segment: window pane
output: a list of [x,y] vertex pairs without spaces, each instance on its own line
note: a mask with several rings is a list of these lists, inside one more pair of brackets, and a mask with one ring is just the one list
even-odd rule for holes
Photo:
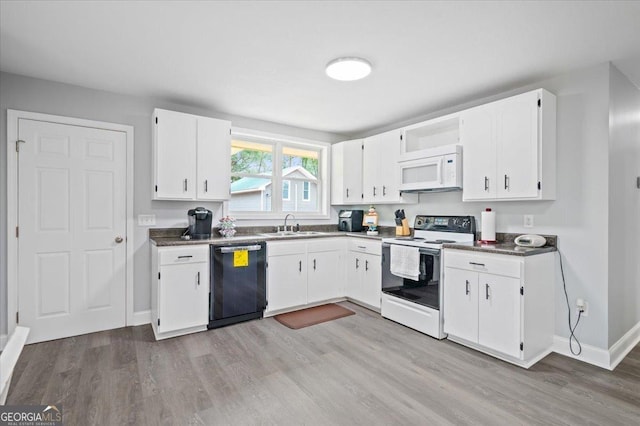
[[271,199],[272,191],[273,159],[273,145],[233,139],[231,143],[231,196],[229,204],[230,211],[271,211],[272,207]]
[[321,151],[317,150],[286,145],[282,147],[282,178],[290,181],[289,197],[285,202],[283,199],[283,211],[288,212],[314,212],[318,211],[319,159]]
[[282,196],[283,200],[285,200],[285,201],[290,199],[290,181],[283,181]]

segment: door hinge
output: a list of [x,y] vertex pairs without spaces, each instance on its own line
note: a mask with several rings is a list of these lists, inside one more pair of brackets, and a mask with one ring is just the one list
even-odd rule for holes
[[158,272],[158,278],[160,281],[161,274],[162,273]]
[[16,312],[16,324],[20,323],[19,322],[19,312]]
[[538,107],[541,107],[541,99],[538,99],[537,102]]
[[523,295],[524,295],[524,289],[521,285],[520,290],[520,294]]
[[542,182],[538,181],[537,186],[538,190],[541,190],[541,183]]
[[19,238],[19,228],[20,227],[16,226],[16,231],[15,229],[16,233],[16,238]]
[[158,326],[160,326],[160,318],[158,318],[157,323]]
[[520,345],[520,351],[523,351],[523,342],[521,342]]
[[16,148],[15,146],[16,152],[19,152],[19,147],[20,145],[18,144],[23,143],[27,143],[23,140],[16,140],[15,145],[16,143]]
[[158,117],[155,117],[155,123],[158,124]]
[[265,263],[265,267],[267,267],[268,269],[269,265],[268,261],[266,262]]

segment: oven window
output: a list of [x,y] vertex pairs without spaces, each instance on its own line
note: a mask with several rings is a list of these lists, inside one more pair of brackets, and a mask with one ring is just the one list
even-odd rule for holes
[[410,279],[398,277],[397,286],[383,288],[383,292],[403,299],[439,310],[440,304],[440,254],[420,253],[419,280],[415,281]]

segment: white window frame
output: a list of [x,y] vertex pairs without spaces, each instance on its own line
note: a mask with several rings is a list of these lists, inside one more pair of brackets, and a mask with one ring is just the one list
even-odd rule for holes
[[[259,211],[230,211],[228,202],[223,203],[223,214],[228,214],[240,219],[276,219],[280,220],[288,213],[293,213],[297,219],[330,219],[330,200],[329,193],[330,185],[331,143],[324,142],[243,128],[232,127],[232,139],[246,139],[254,142],[271,144],[274,146],[273,157],[272,194],[272,210],[267,212]],[[295,146],[307,149],[314,149],[319,151],[319,163],[317,187],[318,199],[318,211],[314,212],[283,212],[282,185],[282,146]],[[289,191],[291,195],[291,185]]]
[[[291,181],[289,180],[283,180],[282,193],[282,200],[285,201],[290,201],[291,199]],[[285,198],[284,194],[284,190],[285,184],[287,187],[287,197]]]
[[[303,181],[302,200],[304,202],[310,202],[311,188],[310,186],[311,182],[309,181]],[[307,195],[305,198],[305,190]],[[306,191],[305,189],[306,186]]]

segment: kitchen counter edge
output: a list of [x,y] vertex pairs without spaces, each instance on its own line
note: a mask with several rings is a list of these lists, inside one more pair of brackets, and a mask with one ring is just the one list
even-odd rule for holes
[[513,243],[503,243],[487,244],[476,241],[472,243],[447,243],[443,244],[443,249],[452,249],[490,254],[498,254],[514,256],[530,256],[558,251],[555,246],[546,246],[535,248],[518,246]]
[[374,236],[368,235],[361,233],[337,232],[327,232],[322,234],[298,236],[278,236],[271,237],[259,235],[242,235],[229,238],[220,237],[201,240],[183,240],[178,237],[153,237],[149,238],[151,243],[159,247],[198,245],[208,244],[206,245],[231,245],[239,243],[254,242],[258,242],[267,241],[265,242],[300,240],[341,237],[345,236],[350,237],[377,240],[381,240],[384,236],[380,235]]

